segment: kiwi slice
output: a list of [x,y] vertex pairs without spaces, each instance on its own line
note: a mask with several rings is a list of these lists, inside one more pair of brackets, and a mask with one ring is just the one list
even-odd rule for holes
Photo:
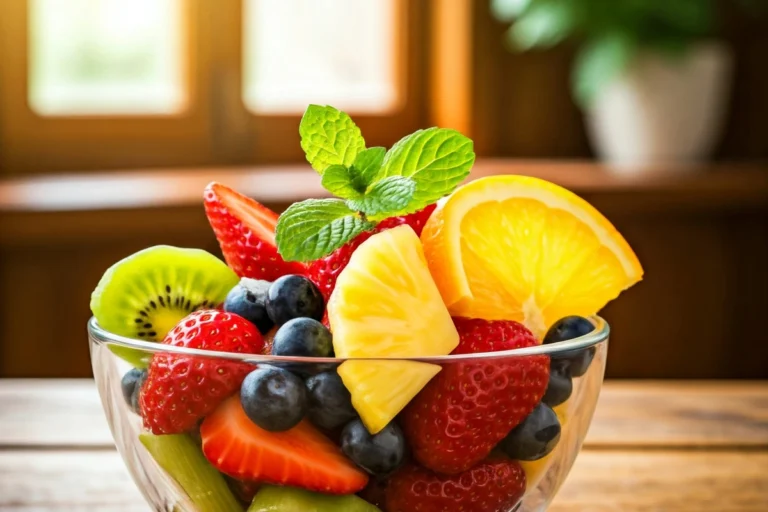
[[[238,276],[218,258],[203,250],[179,248],[170,246],[154,246],[138,252],[116,263],[106,271],[92,295],[90,304],[92,312],[101,327],[113,333],[140,340],[159,341],[182,319],[195,310],[215,307],[224,301],[227,294],[239,281]],[[146,367],[150,355],[137,350],[116,346],[110,346],[113,352],[138,368]]]
[[289,487],[266,486],[261,488],[254,498],[247,512],[294,512],[298,511],[307,512],[381,512],[379,508],[354,495],[329,495],[307,491],[302,489]]
[[222,475],[209,463],[196,443],[188,436],[184,434],[164,435],[155,435],[148,433],[141,433],[138,438],[161,468],[177,482],[195,505],[198,512],[242,512],[243,509],[228,487]]

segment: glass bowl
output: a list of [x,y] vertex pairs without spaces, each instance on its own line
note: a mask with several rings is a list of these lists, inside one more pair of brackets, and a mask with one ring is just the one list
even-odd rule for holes
[[[492,353],[416,358],[409,360],[439,366],[438,375],[493,367],[526,368],[529,362],[547,357],[551,368],[587,350],[595,356],[584,375],[572,378],[573,390],[567,401],[553,408],[561,425],[559,441],[549,454],[535,461],[520,461],[524,475],[524,491],[498,499],[496,491],[493,503],[482,502],[469,506],[448,492],[442,510],[497,512],[529,512],[545,510],[566,478],[579,451],[591,421],[603,380],[610,326],[601,318],[595,316],[590,319],[595,328],[591,333],[568,341]],[[333,370],[344,363],[344,359],[270,356],[227,353],[177,347],[130,339],[106,332],[92,318],[87,325],[93,371],[104,410],[117,447],[132,477],[153,510],[189,512],[229,512],[220,506],[203,505],[200,496],[206,494],[206,489],[192,490],[188,482],[179,482],[158,463],[139,439],[143,432],[142,419],[125,400],[120,381],[132,367],[114,353],[129,349],[143,352],[147,359],[158,353],[209,361],[213,358],[256,366],[266,364],[283,367],[303,376]],[[409,504],[387,509],[383,488],[397,476],[396,472],[388,476],[372,477],[367,488],[359,494],[368,501],[377,503],[384,512],[408,512]],[[245,490],[259,486],[238,484],[227,476],[220,478],[212,465],[209,470],[218,482],[225,481],[239,503],[225,508],[246,511],[249,496],[243,496]],[[516,389],[501,385],[497,394],[489,396],[492,401],[503,400]],[[453,489],[450,485],[440,487],[428,486],[413,491],[428,494]],[[488,457],[507,458],[499,443]],[[188,435],[197,450],[201,444],[199,433],[193,431]],[[377,360],[357,359],[355,364],[375,364]],[[406,465],[418,464],[413,457],[406,453]],[[437,479],[459,478],[434,474]],[[515,378],[526,379],[524,370]],[[332,507],[319,510],[344,510]],[[278,512],[283,508],[265,509]],[[284,508],[288,512],[296,507]]]

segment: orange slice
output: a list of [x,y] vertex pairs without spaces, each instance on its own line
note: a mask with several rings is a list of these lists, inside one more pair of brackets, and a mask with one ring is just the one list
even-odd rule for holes
[[421,237],[429,268],[451,315],[490,319],[509,319],[523,322],[537,334],[541,336],[552,323],[567,315],[587,316],[596,313],[610,301],[642,278],[643,270],[631,248],[609,221],[592,206],[568,190],[543,180],[530,177],[507,175],[479,179],[460,188],[440,204],[427,223]]

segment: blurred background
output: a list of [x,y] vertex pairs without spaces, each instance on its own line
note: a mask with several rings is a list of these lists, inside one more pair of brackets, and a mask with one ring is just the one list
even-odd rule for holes
[[657,0],[1,0],[0,11],[0,377],[74,377],[91,375],[85,330],[90,292],[111,263],[141,248],[159,243],[219,250],[202,211],[201,196],[206,182],[219,180],[278,210],[291,202],[324,193],[299,147],[298,122],[308,103],[330,104],[353,114],[370,146],[388,146],[415,129],[435,125],[459,129],[474,139],[478,160],[472,177],[500,173],[531,174],[569,187],[603,211],[626,237],[645,265],[646,279],[603,312],[613,327],[608,367],[610,377],[768,378],[768,73],[768,0]]

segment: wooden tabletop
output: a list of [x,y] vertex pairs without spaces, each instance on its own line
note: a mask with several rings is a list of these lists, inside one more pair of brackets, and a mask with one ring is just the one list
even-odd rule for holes
[[[768,382],[740,382],[612,381],[605,383],[594,420],[583,449],[569,477],[549,510],[553,512],[631,512],[639,511],[726,512],[765,512],[768,508]],[[149,509],[129,477],[113,445],[92,380],[0,380],[0,511],[87,511],[144,512]]]

